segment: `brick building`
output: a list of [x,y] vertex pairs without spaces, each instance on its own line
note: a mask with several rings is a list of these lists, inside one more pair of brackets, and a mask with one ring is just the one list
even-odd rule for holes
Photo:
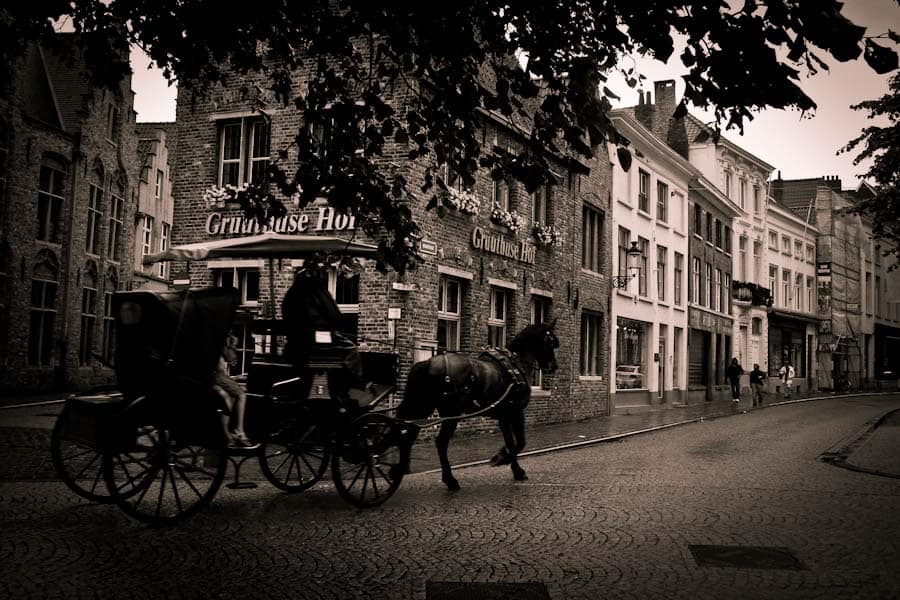
[[94,358],[94,353],[111,357],[113,342],[111,294],[128,286],[132,275],[132,226],[139,173],[134,128],[133,93],[127,78],[113,91],[91,85],[72,34],[61,34],[58,52],[32,45],[18,64],[13,80],[5,83],[0,100],[0,248],[0,390],[36,390],[83,386],[110,380],[113,373]]
[[[363,348],[398,351],[401,357],[401,383],[413,362],[443,351],[476,352],[483,346],[504,344],[530,322],[557,319],[556,330],[563,344],[558,351],[559,370],[554,375],[532,373],[533,397],[527,416],[534,422],[564,421],[608,413],[609,323],[609,230],[610,160],[605,148],[597,148],[597,157],[590,165],[568,156],[551,156],[555,180],[531,195],[516,181],[493,181],[487,171],[479,172],[473,190],[456,189],[446,198],[444,216],[425,210],[425,199],[411,207],[424,235],[421,246],[426,262],[403,278],[394,273],[382,275],[369,266],[357,275],[330,274],[329,286],[345,316],[346,329]],[[175,206],[172,243],[181,244],[250,233],[256,230],[233,206],[207,206],[202,195],[209,187],[244,183],[263,171],[267,160],[289,146],[301,122],[299,113],[274,102],[264,90],[264,82],[236,76],[229,87],[215,89],[206,100],[193,103],[180,94],[177,111],[177,158],[173,179]],[[293,263],[269,264],[253,260],[190,263],[191,286],[226,285],[240,289],[243,302],[238,330],[242,348],[239,369],[245,371],[253,352],[262,349],[263,338],[253,331],[262,320],[280,318],[280,301],[291,282]],[[301,210],[289,205],[289,216],[273,228],[288,233],[351,234],[355,224],[352,217],[337,213],[323,201]],[[525,130],[497,114],[482,112],[484,149],[514,149],[524,140]],[[386,147],[385,157],[415,190],[423,183],[426,163],[407,159],[407,147]],[[564,234],[557,244],[543,245],[532,233],[532,222],[552,225]],[[518,230],[494,222],[490,217],[493,203],[525,222]],[[452,199],[480,200],[477,215],[449,207]],[[403,94],[393,98],[402,115]],[[291,155],[281,163],[291,172]],[[299,92],[302,75],[294,83]]]
[[174,160],[174,154],[168,143],[170,138],[174,139],[174,123],[155,123],[148,122],[136,124],[140,170],[137,210],[134,223],[135,227],[133,252],[134,260],[134,289],[169,289],[170,266],[165,262],[150,266],[142,264],[143,256],[162,251],[169,247],[172,233],[174,202],[172,194],[171,165]]

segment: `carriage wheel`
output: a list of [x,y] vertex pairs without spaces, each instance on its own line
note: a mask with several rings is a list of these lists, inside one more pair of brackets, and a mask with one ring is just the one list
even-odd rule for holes
[[58,417],[51,435],[51,457],[54,468],[65,485],[80,496],[89,500],[106,504],[112,500],[103,481],[103,466],[102,455],[94,446],[78,440],[70,435],[71,409],[66,405]]
[[170,429],[156,426],[143,426],[138,428],[134,442],[104,453],[104,474],[110,494],[125,513],[141,521],[156,525],[172,524],[191,516],[204,508],[212,501],[224,478],[226,467],[224,440],[220,438],[217,443],[191,444],[180,444]]
[[401,449],[402,437],[400,423],[383,414],[369,413],[358,418],[340,435],[332,456],[332,476],[338,492],[344,500],[360,508],[374,507],[381,504],[394,494],[401,482],[404,472]]
[[291,420],[286,426],[281,428],[270,437],[263,446],[260,458],[260,466],[264,475],[273,485],[287,492],[300,492],[309,488],[321,479],[327,468],[330,456],[328,442],[320,425]]

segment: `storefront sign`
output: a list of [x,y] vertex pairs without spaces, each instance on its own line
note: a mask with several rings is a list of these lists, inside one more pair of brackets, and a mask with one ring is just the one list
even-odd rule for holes
[[487,233],[480,227],[475,227],[472,232],[471,241],[474,248],[480,250],[529,264],[534,264],[536,256],[536,247],[523,241],[518,242],[510,241],[502,236]]
[[272,223],[261,226],[255,218],[246,218],[243,214],[231,215],[225,215],[220,212],[211,212],[206,219],[206,233],[211,236],[244,234],[251,235],[269,231],[288,234],[303,233],[310,230],[315,232],[355,230],[355,217],[336,212],[332,207],[319,207],[318,214],[300,213],[290,214],[276,220]]
[[831,262],[821,262],[817,264],[817,275],[822,276],[831,276],[832,272],[831,267]]

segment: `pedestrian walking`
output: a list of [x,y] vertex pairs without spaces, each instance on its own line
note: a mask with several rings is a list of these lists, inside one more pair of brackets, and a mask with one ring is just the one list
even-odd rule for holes
[[752,406],[754,407],[761,406],[763,401],[763,380],[767,377],[765,372],[760,369],[758,364],[754,364],[749,376],[752,398]]
[[785,361],[779,372],[779,378],[783,386],[783,394],[785,399],[789,399],[791,396],[791,391],[793,380],[795,373],[794,367],[791,365],[790,361]]
[[726,375],[730,384],[732,401],[736,403],[740,401],[740,379],[744,372],[736,357],[734,357],[726,370]]

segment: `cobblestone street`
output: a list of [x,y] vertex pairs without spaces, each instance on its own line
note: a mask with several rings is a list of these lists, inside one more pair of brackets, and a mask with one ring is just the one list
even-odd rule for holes
[[[829,399],[772,408],[627,438],[623,441],[525,458],[528,482],[514,484],[507,469],[480,466],[457,471],[463,489],[454,495],[446,492],[436,473],[418,473],[405,479],[398,493],[380,509],[358,512],[342,502],[327,482],[297,496],[282,494],[264,482],[255,491],[222,489],[212,508],[176,529],[152,529],[130,520],[114,506],[97,506],[80,500],[58,482],[0,482],[0,596],[12,598],[430,598],[438,582],[533,582],[551,598],[900,598],[900,479],[839,468],[818,458],[874,419],[900,407],[900,396],[867,398]],[[800,563],[796,569],[700,566],[690,546],[705,545],[785,547]],[[888,429],[870,434],[848,459],[874,461],[883,470],[896,455],[896,436]]]

